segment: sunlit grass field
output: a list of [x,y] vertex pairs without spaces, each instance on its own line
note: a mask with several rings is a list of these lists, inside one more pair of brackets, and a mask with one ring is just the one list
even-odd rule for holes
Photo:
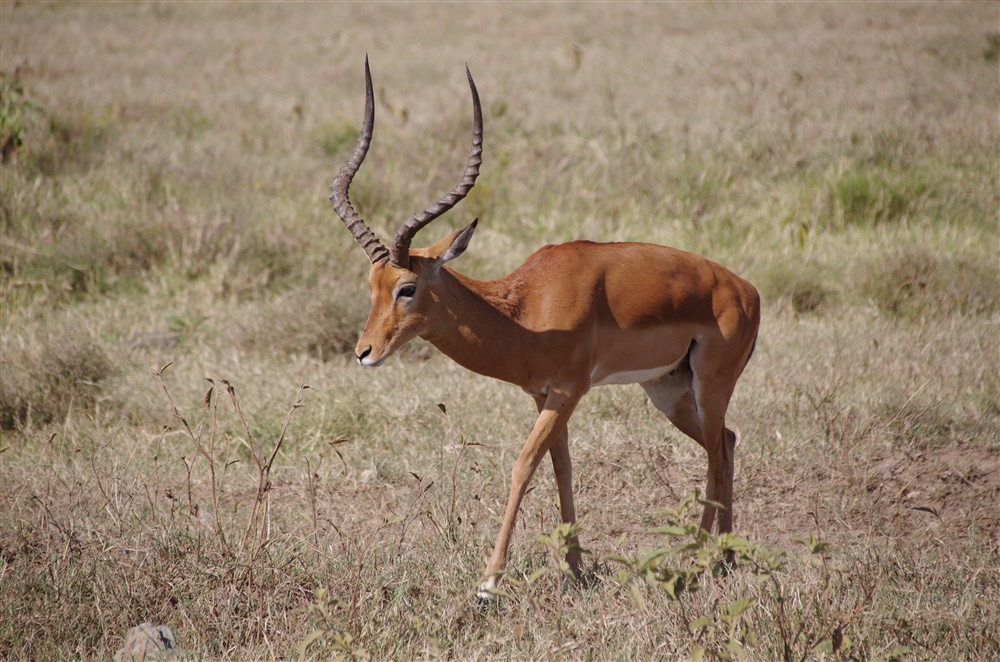
[[[196,659],[685,659],[997,659],[1000,652],[1000,7],[997,3],[661,4],[1,3],[0,10],[3,140],[0,271],[0,659],[109,659],[141,621],[168,625]],[[368,310],[367,259],[329,206],[327,187],[353,147],[362,116],[364,54],[370,57],[377,103],[374,143],[350,193],[363,217],[383,238],[458,182],[472,138],[466,63],[484,100],[484,172],[467,200],[416,236],[424,246],[479,216],[477,235],[453,268],[481,279],[505,275],[541,245],[575,239],[652,241],[704,254],[756,284],[763,297],[762,333],[728,413],[744,438],[736,454],[735,526],[749,550],[733,573],[719,574],[710,540],[669,536],[698,518],[678,505],[705,482],[705,451],[670,426],[637,386],[596,388],[581,403],[569,429],[586,577],[566,584],[559,571],[558,507],[551,468],[543,463],[523,506],[499,605],[480,608],[473,599],[506,502],[510,468],[534,421],[534,403],[517,388],[468,373],[419,340],[375,370],[357,367],[352,350]]]

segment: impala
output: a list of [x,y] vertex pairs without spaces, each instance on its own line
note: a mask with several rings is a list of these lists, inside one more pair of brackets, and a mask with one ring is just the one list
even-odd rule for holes
[[[367,58],[365,119],[356,147],[331,186],[334,208],[372,262],[369,278],[371,310],[354,352],[362,366],[377,366],[418,335],[468,370],[517,385],[534,399],[539,415],[513,467],[511,487],[499,534],[478,592],[479,599],[490,600],[503,572],[516,519],[527,486],[544,455],[551,456],[563,522],[575,521],[567,424],[581,398],[595,385],[640,383],[653,403],[679,430],[702,446],[708,455],[706,498],[723,507],[705,506],[700,526],[709,532],[717,518],[719,532],[731,532],[734,453],[739,436],[725,426],[725,415],[737,382],[754,349],[760,318],[759,294],[752,285],[725,268],[698,255],[654,244],[577,241],[541,247],[507,277],[484,281],[472,279],[445,266],[466,251],[479,219],[424,249],[410,248],[415,233],[463,199],[474,185],[482,160],[482,115],[478,93],[470,72],[466,69],[473,102],[473,145],[461,182],[435,204],[404,222],[387,249],[350,204],[348,189],[366,155],[372,136],[374,117],[373,89]],[[581,561],[576,539],[566,559],[575,573]]]

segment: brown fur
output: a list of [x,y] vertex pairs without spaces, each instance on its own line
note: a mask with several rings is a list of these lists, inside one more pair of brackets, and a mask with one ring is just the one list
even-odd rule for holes
[[[760,322],[760,301],[757,289],[725,268],[693,253],[651,244],[575,242],[542,247],[507,277],[486,281],[473,280],[443,265],[464,252],[475,228],[475,222],[425,249],[411,251],[408,270],[384,261],[373,265],[370,276],[372,309],[356,350],[360,362],[376,366],[412,338],[421,336],[468,370],[518,385],[535,399],[540,414],[513,469],[511,490],[500,534],[487,568],[484,591],[494,587],[504,567],[518,509],[532,475],[547,452],[553,461],[564,521],[575,520],[567,423],[576,405],[594,384],[640,382],[654,403],[680,430],[704,447],[709,457],[706,497],[725,506],[718,514],[719,532],[732,531],[732,480],[736,435],[725,427],[725,416],[734,388],[752,352]],[[710,531],[716,516],[716,508],[706,507],[701,526]],[[395,297],[405,284],[417,288],[413,297]],[[579,564],[578,552],[567,558],[575,570]]]

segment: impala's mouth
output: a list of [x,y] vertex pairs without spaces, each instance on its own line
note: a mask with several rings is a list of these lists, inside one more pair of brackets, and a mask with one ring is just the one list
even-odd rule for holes
[[376,367],[381,365],[389,356],[384,356],[378,359],[373,359],[366,355],[364,356],[359,356],[358,359],[359,365],[370,367]]

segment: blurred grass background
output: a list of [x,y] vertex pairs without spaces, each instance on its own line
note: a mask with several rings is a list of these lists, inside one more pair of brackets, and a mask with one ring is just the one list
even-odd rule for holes
[[[714,619],[720,602],[749,590],[756,600],[737,634],[755,658],[889,657],[902,646],[917,658],[992,659],[998,648],[1000,447],[1000,284],[998,198],[1000,10],[996,3],[678,4],[90,4],[5,2],[0,7],[4,159],[0,173],[0,499],[0,658],[108,657],[141,620],[168,621],[186,647],[212,658],[356,655],[377,657],[684,657],[700,646],[719,658],[726,646],[690,629],[676,604],[657,595],[637,605],[605,559],[651,547],[658,512],[704,482],[704,453],[656,414],[637,387],[597,389],[582,402],[571,429],[578,498],[594,581],[561,594],[556,576],[525,588],[496,613],[476,612],[469,600],[495,537],[511,464],[532,423],[533,404],[516,389],[466,373],[419,341],[378,371],[356,369],[351,351],[367,312],[367,262],[329,207],[327,186],[355,143],[363,106],[363,58],[370,56],[377,97],[375,139],[351,198],[382,237],[455,184],[467,154],[471,121],[463,65],[469,63],[484,101],[484,173],[467,200],[416,238],[424,245],[479,215],[480,231],[456,268],[480,279],[504,275],[541,244],[575,239],[652,241],[702,253],[756,283],[765,300],[760,342],[729,412],[745,438],[737,457],[736,526],[750,538],[790,554],[781,596],[758,592],[751,577],[716,585],[694,604]],[[524,506],[511,560],[512,577],[529,576],[549,558],[534,537],[557,523],[554,485],[545,467]],[[272,473],[266,532],[242,549],[257,488],[256,455],[274,445],[302,383],[312,386],[292,416]],[[804,559],[795,540],[813,531],[831,544],[832,582]],[[234,384],[244,421],[217,388],[205,407],[206,377]],[[153,374],[168,362],[163,383],[192,427],[186,434]],[[848,649],[815,649],[837,629],[850,637]],[[806,633],[790,643],[779,618]]]

